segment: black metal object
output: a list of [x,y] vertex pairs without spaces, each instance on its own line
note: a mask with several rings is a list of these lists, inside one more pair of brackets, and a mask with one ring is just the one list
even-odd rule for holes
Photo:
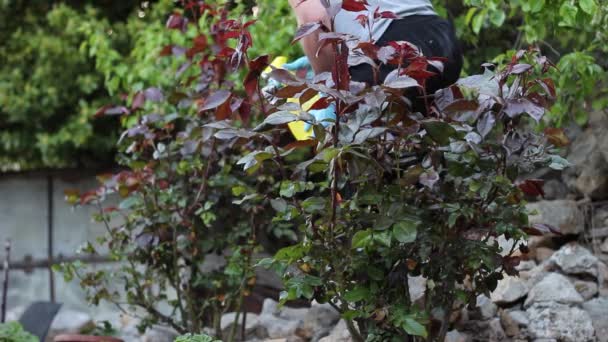
[[[91,264],[109,263],[113,263],[116,261],[108,256],[100,255],[72,256],[66,257],[62,255],[59,255],[50,262],[47,258],[43,259],[34,259],[28,255],[21,261],[13,262],[10,266],[12,270],[20,270],[28,274],[34,271],[34,269],[41,268],[48,268],[55,264],[59,264],[65,262],[69,262],[80,261]],[[0,270],[4,269],[3,265],[0,264]]]
[[53,246],[54,238],[54,214],[53,216],[54,206],[53,193],[54,191],[53,176],[49,174],[47,177],[47,207],[48,211],[47,224],[47,238],[48,244],[47,248],[48,258],[49,283],[50,299],[51,302],[55,302],[55,284],[54,273],[52,269],[54,255],[54,244]]
[[61,304],[46,302],[35,302],[28,307],[19,320],[19,322],[22,326],[24,330],[38,337],[40,341],[45,341],[47,335],[50,327],[56,315],[61,307]]
[[8,288],[9,282],[10,260],[10,252],[11,246],[10,239],[6,241],[5,249],[6,255],[3,264],[4,274],[4,278],[2,292],[2,302],[0,308],[0,323],[4,323],[6,319],[7,301]]

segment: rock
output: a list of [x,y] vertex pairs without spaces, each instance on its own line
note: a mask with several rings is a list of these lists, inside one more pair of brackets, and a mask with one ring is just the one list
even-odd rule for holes
[[470,336],[467,335],[456,330],[450,330],[446,335],[444,342],[470,342],[471,340]]
[[480,313],[483,320],[492,318],[496,315],[497,311],[497,306],[493,303],[491,299],[482,294],[477,297],[476,304],[476,306]]
[[553,201],[542,201],[531,203],[526,206],[531,215],[529,215],[529,222],[531,225],[538,224],[548,224],[558,229],[563,234],[578,234],[583,232],[584,228],[583,215],[578,207],[576,202],[572,200],[555,200]]
[[608,206],[601,206],[603,207],[598,207],[593,210],[593,214],[592,221],[593,225],[591,226],[595,228],[608,227]]
[[524,260],[526,261],[521,261],[518,266],[514,267],[519,271],[527,271],[531,270],[535,267],[537,266],[536,262],[532,260]]
[[565,276],[557,273],[549,273],[529,291],[527,298],[523,306],[527,308],[536,303],[541,303],[554,302],[566,304],[577,304],[583,302],[583,298]]
[[331,332],[329,336],[324,337],[318,341],[320,342],[352,342],[352,339],[350,333],[344,320],[340,320]]
[[174,341],[177,336],[180,336],[175,330],[158,326],[160,327],[155,327],[147,330],[141,338],[141,342],[167,342]]
[[565,304],[551,303],[537,303],[531,306],[527,311],[530,323],[528,326],[528,332],[532,338],[539,339],[555,339],[559,341],[569,342],[592,341],[595,333],[590,316],[586,311],[576,307],[570,307]]
[[7,322],[14,321],[18,321],[25,311],[27,309],[23,306],[18,306],[11,309],[6,312],[6,320]]
[[552,249],[547,247],[538,247],[535,251],[535,258],[538,263],[541,263],[551,258],[551,256],[556,252]]
[[600,246],[600,251],[604,253],[608,253],[608,238],[606,238]]
[[583,304],[583,309],[590,315],[597,337],[600,342],[608,342],[608,298],[597,298]]
[[581,275],[588,274],[597,277],[598,273],[598,264],[599,260],[587,249],[581,246],[577,243],[573,242],[565,245],[550,258],[550,262],[556,264],[564,273],[576,275]]
[[506,339],[506,335],[504,331],[499,318],[495,318],[490,321],[489,326],[489,340],[492,341],[501,341]]
[[493,302],[499,305],[504,305],[513,303],[519,300],[527,295],[529,289],[525,281],[518,277],[508,276],[503,279],[499,281],[496,289],[491,294],[491,298]]
[[570,188],[587,197],[595,199],[605,199],[608,192],[608,158],[607,154],[608,143],[608,139],[605,133],[606,125],[605,126],[606,118],[598,119],[598,124],[591,125],[572,142],[567,158],[572,165],[565,169],[562,175],[565,184]]
[[281,318],[271,315],[265,314],[259,316],[260,325],[262,329],[268,337],[273,339],[280,338],[284,338],[295,334],[295,333],[298,328],[302,323],[302,321],[294,321]]
[[[222,315],[220,324],[222,332],[225,337],[229,335],[235,320],[236,312],[230,312]],[[251,313],[247,313],[245,328],[245,333],[248,335],[252,334],[259,327],[260,323],[260,317],[256,314]],[[239,319],[237,328],[237,332],[241,331],[240,330],[240,325],[242,322],[242,317],[243,317],[242,313],[239,315]]]
[[599,262],[598,265],[598,291],[600,296],[603,296],[608,297],[608,266],[603,262]]
[[411,301],[415,303],[424,299],[424,294],[426,290],[427,281],[425,277],[420,276],[416,277],[408,276],[408,284]]
[[573,284],[577,292],[582,296],[585,301],[590,299],[594,297],[598,294],[598,284],[595,282],[575,279],[571,281]]
[[340,315],[330,304],[320,304],[313,300],[310,310],[309,309],[302,323],[298,328],[296,332],[298,336],[316,341],[329,334],[334,326],[340,320]]
[[62,308],[55,317],[51,325],[50,330],[50,335],[54,335],[68,333],[77,333],[81,332],[84,328],[91,327],[94,323],[92,317],[87,313],[73,310],[65,308]]
[[520,335],[521,328],[527,326],[529,322],[525,313],[525,312],[517,310],[516,311],[502,310],[500,314],[500,320],[505,332],[508,337],[514,337]]
[[260,315],[269,315],[288,320],[299,321],[303,321],[309,310],[309,308],[292,308],[285,306],[279,309],[279,303],[274,300],[270,298],[266,298],[263,303],[262,308]]
[[545,194],[544,198],[547,200],[554,200],[565,199],[569,194],[569,189],[562,181],[554,179],[550,179],[544,183],[543,188]]

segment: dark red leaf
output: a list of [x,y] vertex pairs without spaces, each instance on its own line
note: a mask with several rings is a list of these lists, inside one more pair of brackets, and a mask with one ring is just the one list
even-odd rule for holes
[[264,55],[256,58],[250,61],[248,66],[251,71],[262,72],[269,64],[269,57],[268,55]]
[[342,9],[347,11],[354,12],[358,12],[365,11],[367,10],[366,5],[369,5],[366,0],[343,0],[342,5]]
[[539,196],[544,197],[544,189],[543,191],[544,180],[538,179],[528,179],[519,184],[518,186],[526,195],[533,196]]
[[384,12],[380,12],[380,18],[389,19],[396,19],[398,18],[396,14],[394,12],[388,11],[382,11]]
[[539,122],[545,112],[544,108],[540,106],[525,98],[519,99],[511,99],[507,100],[506,105],[504,111],[509,117],[513,118],[525,113],[529,115],[538,122]]
[[286,86],[279,89],[275,94],[276,97],[281,98],[291,98],[295,96],[297,94],[301,92],[306,88],[306,84],[301,84],[303,85],[291,86]]
[[199,112],[207,110],[214,109],[222,105],[227,102],[231,95],[231,92],[226,90],[218,90],[206,98],[203,104],[199,109]]
[[282,69],[274,69],[269,73],[268,77],[275,80],[276,81],[285,85],[299,86],[305,83],[299,80],[290,72],[286,70]]
[[144,104],[146,99],[144,93],[140,91],[139,91],[134,95],[131,106],[131,110],[134,111],[143,107]]
[[317,142],[318,141],[311,139],[307,139],[309,140],[303,140],[295,141],[283,147],[286,151],[287,150],[304,147],[309,147],[316,146]]
[[226,101],[218,107],[217,108],[215,115],[216,120],[225,120],[229,118],[231,116],[232,112],[230,104],[230,101]]
[[184,30],[187,23],[187,19],[180,14],[178,13],[173,13],[168,19],[166,25],[167,28],[171,29]]
[[259,80],[255,72],[249,72],[246,76],[243,83],[245,90],[249,98],[255,96],[253,95],[257,93],[258,89]]
[[309,35],[319,29],[322,25],[320,22],[311,22],[313,23],[308,23],[303,25],[298,28],[293,39],[292,44],[298,41],[304,37]]
[[378,59],[378,52],[380,48],[377,45],[370,42],[360,42],[357,46],[366,56],[374,60]]
[[477,109],[479,105],[477,101],[471,100],[457,100],[446,106],[443,110],[447,112],[454,112],[473,111],[477,110]]
[[331,103],[331,99],[328,97],[322,97],[314,103],[310,108],[309,110],[316,110],[323,109],[327,108],[330,104]]
[[164,56],[168,56],[172,54],[173,46],[171,45],[165,45],[161,50],[159,54],[159,56],[164,57]]

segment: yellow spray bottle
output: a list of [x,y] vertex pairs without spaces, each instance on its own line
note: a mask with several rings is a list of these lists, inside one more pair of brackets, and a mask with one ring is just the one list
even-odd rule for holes
[[[288,126],[293,136],[298,140],[308,140],[312,135],[312,129],[305,130],[306,124],[304,121],[296,121],[288,123]],[[287,57],[282,56],[278,56],[272,61],[271,66],[276,68],[280,68],[288,62]],[[302,110],[307,111],[311,108],[314,103],[320,99],[320,95],[317,95],[312,98],[302,105]],[[299,103],[299,99],[295,98],[288,98],[287,102]],[[272,71],[272,67],[268,67],[264,72],[264,74],[268,74]],[[298,114],[295,111],[294,114]]]

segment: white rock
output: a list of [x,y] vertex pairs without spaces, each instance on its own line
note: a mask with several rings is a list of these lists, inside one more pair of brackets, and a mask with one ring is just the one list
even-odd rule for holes
[[471,340],[470,336],[467,335],[456,330],[451,330],[453,331],[449,331],[446,335],[445,342],[470,342]]
[[307,313],[302,324],[298,330],[298,335],[309,339],[316,340],[329,334],[334,326],[340,320],[340,314],[329,304],[320,304],[313,300],[310,310]]
[[598,294],[598,286],[597,282],[580,280],[576,279],[571,281],[578,293],[582,296],[585,301],[590,299],[594,297]]
[[[222,315],[220,325],[222,332],[225,333],[230,332],[232,326],[235,322],[236,312],[230,312]],[[251,313],[247,313],[245,328],[246,334],[250,334],[259,326],[260,322],[260,317],[256,314]],[[237,333],[240,326],[242,322],[243,314],[241,313],[238,320]]]
[[608,238],[606,238],[602,244],[600,246],[600,251],[604,253],[608,253]]
[[534,214],[529,215],[529,222],[531,225],[538,224],[548,224],[558,229],[563,234],[578,234],[583,232],[584,228],[584,217],[575,201],[569,200],[556,200],[554,201],[542,201],[530,203],[526,206],[529,212]]
[[330,335],[326,336],[319,340],[319,342],[352,342],[352,338],[346,324],[345,320],[340,320],[336,326],[335,326]]
[[482,319],[488,319],[492,318],[496,315],[497,311],[497,306],[493,303],[491,299],[482,294],[477,297],[476,301],[476,305],[481,315]]
[[545,276],[545,278],[536,284],[530,291],[524,305],[527,308],[536,303],[550,303],[555,302],[565,304],[576,304],[584,302],[582,296],[577,292],[572,283],[563,275],[556,273],[550,273]]
[[93,324],[93,320],[91,316],[87,313],[70,309],[62,308],[55,317],[51,325],[50,331],[51,331],[53,335],[63,333],[79,333],[84,328]]
[[570,342],[589,341],[593,341],[595,332],[590,315],[585,311],[578,308],[556,303],[546,303],[542,304],[538,303],[531,306],[527,311],[530,323],[528,326],[528,331],[531,337],[537,339],[555,339],[559,341]]
[[567,274],[571,274],[575,275],[580,274],[588,274],[597,277],[598,273],[598,258],[593,255],[589,250],[576,243],[570,243],[565,245],[558,251],[551,256],[550,261],[560,267],[563,272]]
[[177,336],[180,336],[175,330],[163,327],[154,327],[147,330],[141,338],[141,342],[169,342],[174,341]]
[[529,289],[525,281],[517,277],[511,276],[507,276],[498,282],[497,288],[491,294],[491,298],[494,303],[501,305],[513,303],[519,300],[527,295]]
[[416,302],[419,300],[423,299],[426,289],[427,279],[422,276],[414,277],[408,275],[408,284],[411,302]]
[[275,316],[267,314],[259,315],[259,323],[261,328],[265,330],[268,337],[272,339],[285,338],[295,334],[296,329],[303,323],[299,320],[292,321]]
[[583,308],[591,317],[598,341],[603,342],[608,342],[608,298],[597,298],[583,304]]

